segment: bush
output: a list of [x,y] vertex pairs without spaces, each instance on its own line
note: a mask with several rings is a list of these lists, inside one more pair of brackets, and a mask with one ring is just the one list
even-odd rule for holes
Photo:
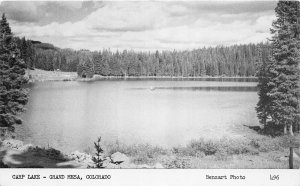
[[107,145],[107,154],[105,155],[109,156],[114,153],[117,152],[119,152],[127,155],[131,157],[132,157],[132,161],[137,164],[150,164],[156,161],[157,157],[161,155],[165,155],[169,154],[169,151],[160,147],[147,144],[131,145],[119,144],[117,141],[116,143]]
[[5,164],[1,161],[0,162],[0,168],[9,168],[9,166]]
[[200,140],[195,140],[191,142],[185,147],[181,147],[173,148],[172,151],[175,154],[181,156],[188,156],[199,157],[201,158],[205,156],[213,155],[217,155],[219,158],[224,159],[224,156],[232,155],[245,154],[258,154],[258,151],[250,146],[247,141],[222,139],[223,140],[218,141],[214,141],[210,140],[206,141],[202,139],[198,139]]
[[226,151],[225,150],[222,150],[218,151],[215,155],[217,160],[219,160],[224,161],[228,159],[228,155]]
[[29,149],[28,148],[28,152],[33,152],[34,154],[34,156],[43,156],[51,159],[58,160],[64,160],[62,161],[66,160],[65,156],[60,151],[53,148],[47,148],[49,149],[43,148],[37,146]]
[[167,162],[164,167],[169,168],[178,168],[182,169],[187,168],[191,168],[192,166],[191,162],[189,158],[177,158],[173,160]]
[[165,155],[168,154],[168,151],[160,147],[154,146],[147,144],[145,145],[137,145],[127,146],[126,153],[131,156],[133,157],[132,161],[137,164],[150,164],[156,161],[157,157],[161,155]]
[[235,140],[225,140],[221,143],[226,146],[227,154],[231,155],[246,154],[258,154],[257,150],[253,149],[248,143],[247,141]]
[[284,147],[282,143],[282,137],[271,138],[269,137],[260,137],[258,138],[252,138],[250,141],[249,145],[253,147],[259,151],[260,152],[280,151],[283,151],[284,149]]
[[[193,141],[187,146],[187,149],[191,148],[192,149],[193,149],[193,151],[197,153],[198,152],[202,152],[206,155],[213,155],[217,152],[219,148],[219,144],[211,140],[205,141],[203,139],[199,139],[201,140]],[[190,151],[192,150],[190,150],[188,150]]]
[[192,148],[189,146],[187,147],[175,147],[172,149],[172,153],[173,153],[179,156],[191,156],[199,158],[201,158],[205,156],[205,153],[196,148]]

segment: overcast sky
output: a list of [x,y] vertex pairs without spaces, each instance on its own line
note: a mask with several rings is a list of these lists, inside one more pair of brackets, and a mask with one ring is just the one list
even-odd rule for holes
[[0,13],[5,12],[14,33],[19,36],[25,36],[26,38],[51,43],[58,47],[65,48],[99,50],[105,48],[109,48],[113,50],[120,49],[149,50],[170,50],[177,49],[181,50],[199,48],[205,46],[227,45],[249,43],[255,43],[264,41],[270,36],[269,31],[272,21],[275,19],[274,10],[277,1],[222,1],[178,2],[173,1],[167,2],[153,2],[148,1],[144,2],[115,2],[109,1],[99,2],[74,2],[70,1],[66,2],[49,1],[37,2],[10,2],[1,2],[0,7]]

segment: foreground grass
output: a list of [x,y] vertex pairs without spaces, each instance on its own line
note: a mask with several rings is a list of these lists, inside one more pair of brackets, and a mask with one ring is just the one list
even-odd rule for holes
[[[115,152],[120,152],[130,156],[133,163],[138,164],[146,164],[153,165],[156,163],[160,163],[167,168],[200,168],[204,169],[215,168],[232,168],[234,169],[239,168],[248,169],[246,168],[269,169],[284,169],[288,168],[288,160],[289,150],[283,143],[285,137],[278,137],[274,138],[256,134],[256,135],[242,139],[238,139],[234,140],[225,138],[220,140],[208,140],[200,139],[191,141],[188,145],[181,147],[175,147],[171,149],[167,149],[146,144],[147,145],[136,145],[114,144],[109,144],[106,149],[107,156]],[[300,160],[295,158],[294,164],[294,168],[299,168]],[[299,154],[299,148],[294,150]]]
[[[274,138],[257,134],[248,134],[242,139],[230,139],[224,138],[220,140],[206,140],[202,139],[194,140],[184,146],[173,147],[169,149],[147,144],[128,145],[119,143],[103,144],[105,157],[109,157],[117,151],[126,155],[130,158],[132,164],[139,165],[145,165],[153,166],[160,163],[165,168],[195,168],[208,169],[212,168],[221,169],[219,168],[228,169],[288,169],[288,163],[289,148],[284,145],[284,136]],[[6,149],[1,149],[1,141],[0,143],[0,160],[6,157],[11,157],[12,163],[16,160],[23,162],[23,166],[38,167],[57,167],[62,168],[62,166],[73,168],[80,166],[86,168],[84,164],[78,166],[69,161],[69,155],[52,148],[47,148],[35,147],[31,145],[17,145],[13,151]],[[295,156],[294,164],[294,168],[299,169],[300,161]],[[299,148],[294,151],[299,155]],[[15,167],[21,167],[16,162]],[[91,151],[86,153],[91,154],[95,154]]]

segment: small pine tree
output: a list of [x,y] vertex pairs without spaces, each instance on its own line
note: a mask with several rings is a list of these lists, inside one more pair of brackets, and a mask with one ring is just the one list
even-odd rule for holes
[[101,140],[101,137],[99,137],[97,141],[98,142],[94,142],[94,146],[96,151],[95,155],[92,159],[95,164],[96,168],[104,168],[103,165],[103,155],[104,151],[101,146],[100,144]]

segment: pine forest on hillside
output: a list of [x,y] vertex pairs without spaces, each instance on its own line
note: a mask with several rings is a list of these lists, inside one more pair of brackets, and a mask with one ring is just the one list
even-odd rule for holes
[[152,76],[193,77],[206,76],[245,77],[255,76],[256,64],[259,59],[259,55],[262,50],[265,54],[264,59],[265,61],[270,50],[268,43],[225,46],[202,48],[189,51],[172,51],[140,52],[131,50],[117,51],[113,52],[108,49],[97,51],[81,50],[77,51],[70,49],[61,49],[49,44],[17,38],[17,42],[25,61],[30,68],[35,68],[52,71],[58,69],[62,71],[76,72],[78,66],[90,66],[95,74],[106,76]]

